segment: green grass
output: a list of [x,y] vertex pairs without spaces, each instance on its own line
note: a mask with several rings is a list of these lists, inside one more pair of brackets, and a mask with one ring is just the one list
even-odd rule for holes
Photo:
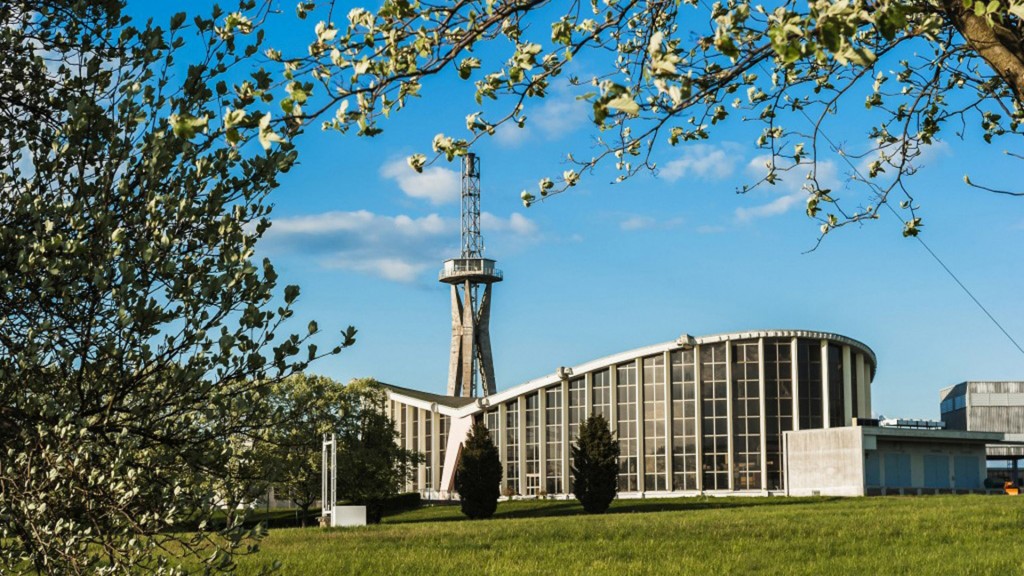
[[383,525],[348,529],[272,529],[258,554],[240,559],[239,574],[252,574],[275,559],[282,561],[282,574],[607,574],[716,574],[721,573],[818,574],[1024,574],[1024,498],[985,496],[932,496],[840,499],[734,498],[692,498],[665,500],[616,501],[607,515],[584,515],[575,501],[526,501],[500,504],[495,518],[484,521],[464,521],[457,506],[434,506],[389,517]]

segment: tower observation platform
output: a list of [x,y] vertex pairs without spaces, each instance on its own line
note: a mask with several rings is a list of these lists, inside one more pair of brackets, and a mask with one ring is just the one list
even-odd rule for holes
[[481,258],[460,258],[445,260],[443,268],[439,274],[439,282],[451,284],[457,284],[467,280],[480,283],[500,282],[503,278],[503,272],[495,267],[496,260]]
[[496,388],[489,333],[491,290],[494,283],[502,281],[503,275],[493,259],[483,258],[484,246],[480,228],[480,163],[475,154],[470,153],[463,157],[462,166],[461,217],[461,256],[457,258],[446,260],[439,275],[439,282],[451,285],[452,335],[448,383],[448,396],[476,397],[479,393],[486,395],[495,393]]

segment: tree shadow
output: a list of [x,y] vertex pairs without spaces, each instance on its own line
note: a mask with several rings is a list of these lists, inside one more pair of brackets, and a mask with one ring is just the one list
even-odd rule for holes
[[[604,515],[689,511],[774,506],[808,505],[843,500],[838,497],[731,497],[691,496],[693,497],[637,499],[616,499]],[[492,519],[516,519],[558,517],[586,515],[578,501],[574,500],[541,500],[520,500],[500,503]],[[392,524],[439,522],[448,522],[468,520],[458,512],[458,502],[446,502],[433,505],[452,508],[452,514],[434,517],[423,516],[405,517],[401,515],[385,518],[385,523]]]

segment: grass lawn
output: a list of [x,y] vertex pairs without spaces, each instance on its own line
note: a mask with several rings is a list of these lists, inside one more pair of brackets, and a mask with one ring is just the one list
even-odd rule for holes
[[495,518],[484,521],[465,521],[456,505],[428,507],[386,518],[384,525],[345,529],[272,529],[258,554],[240,559],[238,574],[252,574],[275,559],[282,561],[282,574],[362,574],[401,575],[424,574],[750,574],[947,574],[1024,574],[1024,498],[1000,496],[929,496],[836,499],[740,498],[698,498],[616,501],[606,515],[585,516],[576,501],[525,501],[500,504]]

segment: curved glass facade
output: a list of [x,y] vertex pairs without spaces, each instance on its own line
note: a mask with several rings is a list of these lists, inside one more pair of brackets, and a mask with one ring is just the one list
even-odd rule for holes
[[456,419],[480,420],[489,426],[505,467],[504,495],[571,494],[571,444],[587,414],[602,414],[608,421],[620,444],[619,494],[782,491],[786,484],[782,465],[783,433],[787,430],[850,426],[853,418],[870,414],[870,382],[875,370],[874,354],[863,344],[834,334],[796,331],[768,331],[683,340],[595,361],[462,406],[431,406],[440,416],[417,413],[425,410],[399,391],[391,392],[391,409],[403,443],[426,453],[428,470],[419,475],[418,489],[428,497],[444,494],[458,453],[454,433]]

